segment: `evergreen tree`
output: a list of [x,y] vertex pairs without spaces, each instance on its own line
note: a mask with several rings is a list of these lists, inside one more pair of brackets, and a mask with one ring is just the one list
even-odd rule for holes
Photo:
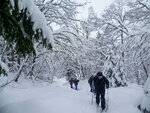
[[[24,57],[29,54],[37,55],[36,54],[34,47],[34,42],[37,42],[43,44],[44,48],[45,46],[49,48],[51,48],[52,47],[50,43],[47,43],[47,39],[51,37],[49,37],[45,38],[45,34],[43,34],[47,31],[45,31],[41,28],[33,28],[34,26],[34,22],[32,18],[32,15],[28,8],[29,7],[26,7],[20,10],[19,1],[17,0],[12,1],[8,0],[1,0],[0,7],[0,38],[4,38],[4,40],[9,44],[7,45],[11,48],[13,47],[16,51],[17,54]],[[3,73],[5,73],[5,70],[1,67],[1,63],[0,66],[0,74]],[[41,24],[43,24],[42,22]],[[49,32],[51,32],[50,30]],[[14,3],[11,3],[12,2]]]

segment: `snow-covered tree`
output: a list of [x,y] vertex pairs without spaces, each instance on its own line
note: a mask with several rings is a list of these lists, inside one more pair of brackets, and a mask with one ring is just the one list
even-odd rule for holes
[[[0,36],[2,43],[4,46],[1,51],[0,56],[0,72],[5,74],[7,72],[10,74],[12,71],[11,67],[12,68],[16,68],[17,72],[15,76],[10,82],[13,81],[18,81],[18,79],[29,57],[33,55],[35,56],[36,54],[35,43],[41,44],[44,46],[42,47],[47,47],[51,49],[53,45],[53,37],[51,29],[47,26],[47,22],[44,15],[43,14],[34,3],[32,0],[24,0],[20,1],[16,0],[2,0],[0,6]],[[15,64],[19,65],[15,67]],[[10,56],[10,58],[8,57],[6,56]]]
[[[13,45],[18,54],[20,54],[24,56],[31,53],[35,54],[34,46],[33,42],[36,41],[37,41],[44,44],[45,45],[52,43],[52,33],[48,26],[47,27],[47,22],[44,16],[34,4],[32,0],[24,0],[20,1],[14,0],[5,0],[7,1],[2,1],[0,11],[1,15],[0,22],[0,35],[7,41],[11,48]],[[51,48],[51,45],[48,46]]]
[[79,3],[72,0],[51,0],[47,1],[39,0],[35,0],[36,5],[39,6],[40,9],[44,14],[47,20],[49,25],[53,24],[59,26],[59,27],[62,26],[73,27],[73,25],[74,21],[78,21],[77,20],[75,17],[78,12],[77,9],[78,7],[82,7],[85,3]]
[[135,81],[139,84],[144,84],[147,78],[148,78],[150,60],[149,62],[149,52],[150,54],[149,47],[150,44],[149,39],[150,41],[149,32],[149,23],[150,19],[149,12],[149,1],[140,0],[136,0],[138,1],[130,3],[130,9],[128,13],[128,17],[130,21],[130,36],[127,40],[125,45],[126,49],[126,55],[125,65],[125,69],[128,73],[128,78]]
[[88,39],[90,36],[91,32],[96,30],[98,23],[97,25],[98,19],[98,18],[95,12],[94,11],[93,7],[89,7],[88,12],[88,18],[87,19],[80,23],[83,31],[84,36]]
[[149,77],[146,82],[145,84],[144,91],[144,97],[143,97],[141,102],[139,106],[138,107],[142,112],[143,113],[149,113],[150,111],[150,105],[149,107],[150,103],[150,77]]
[[111,4],[108,8],[104,10],[104,12],[102,16],[99,20],[97,28],[98,27],[101,31],[101,38],[99,39],[100,45],[103,49],[104,53],[106,54],[105,59],[105,67],[104,72],[111,80],[113,86],[127,85],[126,84],[126,80],[125,78],[127,73],[125,72],[123,68],[124,62],[125,53],[124,46],[125,41],[129,34],[128,32],[129,30],[129,25],[128,27],[129,20],[127,17],[128,10],[127,9],[127,2],[125,1],[117,0]]

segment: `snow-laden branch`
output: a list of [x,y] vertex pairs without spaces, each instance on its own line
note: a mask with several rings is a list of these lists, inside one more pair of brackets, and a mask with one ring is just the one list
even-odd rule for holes
[[[27,12],[26,12],[28,17],[31,18],[31,19],[33,23],[33,29],[36,33],[36,30],[41,29],[43,37],[43,38],[47,40],[47,44],[51,43],[53,47],[54,45],[53,37],[51,29],[47,26],[47,22],[45,17],[43,13],[39,10],[37,6],[35,5],[33,0],[18,0],[18,4],[17,4],[20,11],[25,10],[27,10]],[[15,2],[16,2],[15,0],[11,0],[11,3],[14,9]],[[26,35],[24,30],[23,27],[23,25],[22,27],[20,22],[20,27],[24,34],[25,35]]]
[[150,11],[150,8],[145,4],[140,1],[137,2],[148,10]]
[[13,82],[17,82],[20,76],[24,66],[25,66],[26,61],[28,60],[29,56],[26,56],[26,57],[23,62],[20,66],[18,72],[17,72],[15,77],[13,79],[9,80],[7,80],[7,82],[1,85],[0,88],[2,88]]

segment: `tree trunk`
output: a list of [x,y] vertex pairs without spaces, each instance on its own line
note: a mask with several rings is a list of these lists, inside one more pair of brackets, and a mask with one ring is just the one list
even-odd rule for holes
[[20,76],[24,66],[25,66],[25,62],[27,61],[29,57],[27,55],[26,57],[19,69],[15,78],[14,79],[15,83],[16,81],[17,83]]
[[142,65],[145,72],[147,79],[148,77],[148,73],[145,65],[143,61],[142,60]]

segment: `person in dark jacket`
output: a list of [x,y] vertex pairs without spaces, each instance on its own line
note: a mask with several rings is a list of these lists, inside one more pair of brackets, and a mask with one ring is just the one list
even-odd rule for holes
[[88,82],[90,86],[90,91],[94,93],[95,91],[94,80],[94,76],[93,75],[89,78]]
[[103,76],[102,72],[98,72],[96,76],[94,77],[94,81],[96,96],[96,102],[98,106],[100,101],[99,97],[101,96],[101,107],[103,111],[105,108],[105,87],[108,88],[109,88],[109,83],[108,79],[104,76]]
[[75,90],[78,90],[78,86],[77,88],[78,84],[79,80],[78,80],[75,78],[74,80]]
[[69,81],[71,88],[73,88],[74,79],[72,77]]

